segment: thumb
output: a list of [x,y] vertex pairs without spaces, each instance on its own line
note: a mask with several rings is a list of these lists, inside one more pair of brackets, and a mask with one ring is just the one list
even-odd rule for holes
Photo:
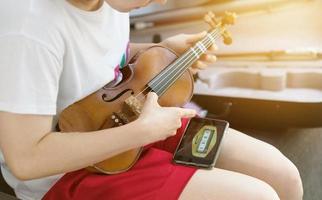
[[155,105],[159,103],[157,103],[158,99],[158,95],[154,92],[149,92],[146,98],[145,104],[150,105]]
[[207,35],[207,31],[205,31],[195,34],[188,35],[187,43],[195,43],[202,39]]

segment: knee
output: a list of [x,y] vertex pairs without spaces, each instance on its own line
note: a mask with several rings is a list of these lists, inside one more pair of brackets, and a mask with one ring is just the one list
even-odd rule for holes
[[[264,200],[280,200],[280,199],[277,193],[270,185],[265,182],[258,179],[256,179],[256,181],[252,183],[252,187],[250,191],[247,191],[245,196],[247,196],[247,200],[259,200],[257,199]],[[240,198],[243,199],[245,198]]]
[[303,189],[302,182],[299,171],[295,165],[286,157],[278,150],[274,147],[275,151],[280,155],[280,158],[278,162],[273,174],[276,177],[274,178],[277,183],[279,188],[277,190],[281,198],[284,199],[301,200],[303,197]]
[[301,200],[303,197],[303,188],[302,181],[300,175],[300,174],[297,168],[289,159],[283,171],[285,172],[284,178],[285,184],[284,183],[285,187],[284,189],[287,197],[288,196],[289,198],[287,199]]
[[264,200],[280,200],[280,199],[276,191],[268,184],[267,183],[262,181],[258,181],[255,188],[253,188],[253,191],[251,195],[250,194],[251,198],[249,199],[259,200],[257,199]]

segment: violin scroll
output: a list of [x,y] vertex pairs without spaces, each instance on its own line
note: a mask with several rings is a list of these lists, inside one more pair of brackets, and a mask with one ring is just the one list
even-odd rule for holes
[[232,38],[230,32],[227,31],[226,26],[234,25],[236,20],[237,16],[235,13],[226,11],[222,17],[220,18],[216,18],[215,14],[212,12],[208,12],[207,15],[205,15],[204,19],[206,23],[208,23],[211,27],[211,28],[215,30],[219,30],[223,38],[224,44],[229,45],[232,43]]
[[221,23],[222,21],[222,26],[229,25],[234,25],[237,17],[236,13],[231,12],[227,12],[227,10],[222,18]]

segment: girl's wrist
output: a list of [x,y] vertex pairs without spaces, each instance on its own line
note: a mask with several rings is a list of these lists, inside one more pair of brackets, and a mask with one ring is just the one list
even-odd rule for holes
[[151,143],[151,139],[150,135],[151,131],[152,133],[151,126],[147,120],[145,119],[138,118],[138,119],[132,122],[133,127],[131,127],[134,133],[135,131],[137,135],[137,140],[140,141],[140,145],[143,146]]

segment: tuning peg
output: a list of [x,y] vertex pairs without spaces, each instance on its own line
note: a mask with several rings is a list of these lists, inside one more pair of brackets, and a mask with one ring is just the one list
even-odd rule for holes
[[226,30],[222,33],[224,44],[228,45],[232,44],[232,38],[230,33]]
[[213,19],[214,21],[215,19],[215,14],[213,12],[209,11],[208,13],[209,17]]
[[232,25],[234,24],[237,17],[236,13],[229,12],[225,12],[224,16],[222,18],[222,24],[225,25]]
[[212,28],[216,27],[217,23],[217,21],[213,12],[208,12],[207,16],[206,14],[204,18],[205,22],[209,24]]

